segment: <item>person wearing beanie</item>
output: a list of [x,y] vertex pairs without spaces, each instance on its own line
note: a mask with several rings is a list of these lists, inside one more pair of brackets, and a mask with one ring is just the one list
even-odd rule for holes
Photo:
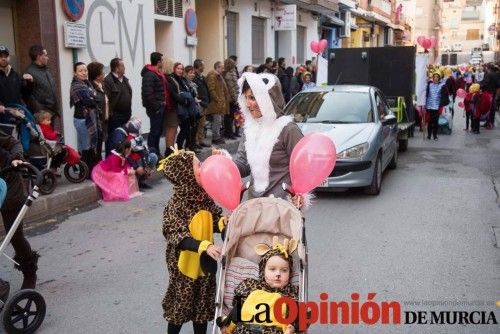
[[22,104],[22,100],[27,101],[31,98],[34,85],[33,83],[34,79],[30,74],[25,73],[22,77],[14,70],[10,64],[10,50],[5,46],[0,44],[0,119],[5,117],[5,107],[14,104]]
[[477,82],[469,87],[469,93],[464,101],[469,104],[470,113],[471,121],[471,131],[475,134],[479,134],[480,124],[480,118],[481,114],[480,109],[481,95],[480,90],[480,86]]
[[111,150],[116,149],[119,143],[126,139],[130,140],[129,136],[135,136],[139,135],[142,124],[141,120],[135,117],[131,117],[129,121],[123,125],[117,128],[110,134],[108,138],[108,142],[106,146],[110,151],[110,152],[105,155],[107,156],[111,153]]
[[142,123],[140,119],[136,117],[131,117],[129,121],[122,126],[115,129],[109,138],[108,146],[115,151],[118,145],[125,140],[131,141],[131,152],[127,156],[127,161],[131,167],[135,170],[138,180],[139,187],[142,189],[151,189],[151,186],[144,182],[149,178],[158,161],[158,157],[156,153],[150,151],[141,134],[141,129]]
[[453,118],[454,114],[454,111],[453,106],[455,101],[456,93],[456,85],[455,78],[453,77],[451,68],[447,67],[443,70],[444,79],[447,90],[447,91],[449,98],[449,103],[452,115]]
[[200,175],[200,162],[196,157],[194,152],[172,148],[173,153],[161,161],[158,168],[173,185],[173,195],[168,201],[163,214],[163,234],[166,240],[166,259],[169,281],[167,290],[162,303],[164,317],[168,324],[168,334],[175,334],[179,333],[183,324],[192,320],[194,334],[206,334],[208,321],[212,320],[215,310],[215,298],[217,261],[221,252],[221,248],[214,244],[213,233],[222,232],[225,225],[225,220],[222,216],[222,209],[218,207],[201,186]]

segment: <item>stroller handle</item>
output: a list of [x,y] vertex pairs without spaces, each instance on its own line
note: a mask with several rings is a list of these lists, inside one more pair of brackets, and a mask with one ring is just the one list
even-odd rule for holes
[[27,162],[24,162],[16,166],[12,166],[12,165],[0,170],[0,177],[2,177],[6,174],[10,172],[20,172],[24,169],[26,169],[27,170],[29,174],[36,176],[36,178],[34,182],[35,185],[39,187],[41,185],[42,181],[42,177],[40,172],[36,167],[31,164]]

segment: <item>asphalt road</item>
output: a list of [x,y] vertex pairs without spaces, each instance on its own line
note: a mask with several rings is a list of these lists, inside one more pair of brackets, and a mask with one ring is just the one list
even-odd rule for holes
[[[500,188],[500,130],[484,131],[478,136],[462,132],[463,119],[457,116],[454,133],[450,136],[441,135],[438,142],[423,140],[419,132],[410,142],[408,152],[400,154],[398,169],[384,173],[381,195],[371,198],[358,191],[318,195],[314,205],[306,214],[310,264],[309,299],[318,302],[320,293],[327,292],[329,301],[346,301],[351,305],[351,293],[360,293],[360,305],[366,300],[369,292],[376,293],[374,302],[395,301],[400,303],[402,315],[401,325],[312,325],[310,333],[500,333],[500,325],[406,325],[403,311],[495,311],[496,320],[500,322],[500,308],[492,304],[500,299],[500,249],[496,248],[493,226],[500,227],[500,211],[498,195]],[[172,189],[163,179],[143,196],[126,203],[103,203],[73,216],[44,222],[28,232],[32,246],[40,251],[39,290],[47,301],[47,317],[38,333],[166,333],[166,327],[160,303],[167,285],[167,277],[164,256],[165,245],[161,231],[161,213]],[[9,280],[15,289],[20,286],[21,276],[4,257],[0,265],[0,277]],[[191,326],[187,323],[182,333],[191,333]]]

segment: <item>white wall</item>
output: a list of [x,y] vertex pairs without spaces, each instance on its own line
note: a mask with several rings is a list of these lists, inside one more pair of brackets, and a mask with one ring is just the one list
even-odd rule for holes
[[[265,57],[275,57],[275,32],[272,26],[272,12],[273,4],[269,1],[241,1],[235,1],[235,5],[229,5],[228,10],[232,12],[238,13],[237,40],[237,52],[239,68],[243,68],[246,64],[252,64],[252,52],[251,48],[252,42],[251,30],[252,24],[252,16],[262,17],[267,19],[266,25],[265,52]],[[299,10],[297,20],[298,25],[306,27],[306,59],[310,59],[315,56],[309,48],[310,41],[318,40],[318,24],[313,18],[310,12]],[[292,59],[296,59],[297,36],[296,30],[292,31],[280,32],[279,41],[279,56],[285,57],[287,65],[295,66],[297,64],[292,64]],[[257,12],[253,5],[257,2]],[[259,64],[253,64],[258,66]]]
[[[312,41],[319,41],[318,26],[318,22],[315,20],[310,12],[299,11],[300,17],[300,21],[298,17],[298,25],[306,27],[306,46],[305,58],[309,60],[317,56],[311,50],[309,46]],[[294,39],[296,41],[296,35]]]
[[[94,61],[98,61],[108,67],[111,59],[117,56],[123,58],[126,69],[126,75],[129,79],[133,90],[132,109],[133,115],[141,118],[143,122],[143,132],[149,132],[149,120],[142,105],[141,96],[141,77],[140,73],[144,65],[149,63],[149,56],[151,52],[156,51],[155,25],[154,2],[150,0],[137,0],[131,1],[112,0],[90,1],[86,3],[84,15],[78,23],[86,23],[88,32],[87,49],[78,49],[78,60],[87,63]],[[62,102],[64,117],[64,127],[65,139],[68,144],[76,147],[76,135],[73,124],[73,110],[69,108],[69,94],[70,84],[73,76],[72,67],[72,50],[64,48],[63,25],[67,18],[63,13],[61,1],[56,1],[56,10],[58,33],[60,77],[62,92]],[[172,53],[173,60],[187,63],[190,59],[190,49],[185,46],[186,33],[184,27],[184,20],[179,18],[171,18],[172,23],[169,36],[163,45],[158,46]],[[188,7],[194,7],[194,1],[190,6],[183,1],[183,14]]]

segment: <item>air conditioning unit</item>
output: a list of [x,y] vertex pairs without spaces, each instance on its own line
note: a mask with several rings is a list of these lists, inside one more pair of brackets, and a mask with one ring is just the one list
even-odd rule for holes
[[344,22],[344,26],[340,28],[340,37],[345,37],[349,38],[351,34],[351,12],[349,11],[341,11],[340,13],[340,17]]

